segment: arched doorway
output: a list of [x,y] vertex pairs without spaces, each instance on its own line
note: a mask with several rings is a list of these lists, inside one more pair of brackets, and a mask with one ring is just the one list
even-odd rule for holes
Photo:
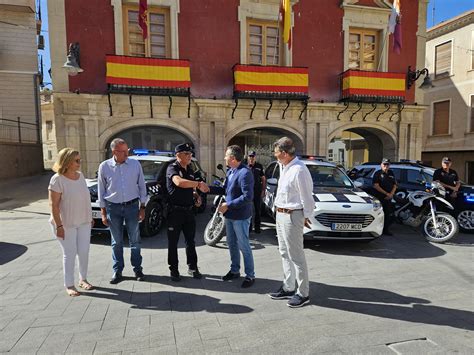
[[340,165],[347,169],[365,162],[380,162],[385,157],[394,160],[398,159],[396,139],[390,134],[380,129],[372,127],[349,127],[351,128],[341,129],[335,133],[330,138],[330,142],[328,146],[328,160]]
[[182,143],[187,142],[194,144],[191,139],[184,134],[174,129],[161,126],[137,126],[139,127],[128,128],[113,135],[108,141],[106,145],[107,153],[107,157],[111,157],[110,146],[110,142],[115,138],[120,137],[126,141],[131,149],[145,149],[165,151],[174,151],[175,146]]
[[256,151],[258,160],[264,167],[266,165],[275,159],[273,155],[273,145],[275,141],[282,137],[286,136],[293,139],[296,149],[297,154],[304,154],[304,146],[302,140],[294,133],[278,128],[255,128],[245,130],[237,134],[230,139],[228,145],[239,145],[243,149],[245,154],[251,151]]

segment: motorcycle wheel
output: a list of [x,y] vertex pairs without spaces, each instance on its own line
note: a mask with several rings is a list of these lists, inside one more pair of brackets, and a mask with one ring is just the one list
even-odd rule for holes
[[426,239],[431,242],[438,243],[443,243],[449,240],[458,234],[459,226],[456,219],[452,216],[444,213],[436,214],[436,220],[439,228],[435,228],[433,222],[433,218],[430,216],[426,219],[422,225],[422,231]]
[[225,218],[221,215],[219,215],[215,218],[210,220],[207,225],[204,232],[204,240],[206,244],[210,246],[214,246],[224,237],[225,233]]

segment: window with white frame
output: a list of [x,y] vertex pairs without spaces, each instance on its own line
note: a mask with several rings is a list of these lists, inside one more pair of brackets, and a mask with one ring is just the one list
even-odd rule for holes
[[435,78],[439,78],[446,77],[451,75],[451,71],[452,49],[452,41],[448,41],[435,47]]

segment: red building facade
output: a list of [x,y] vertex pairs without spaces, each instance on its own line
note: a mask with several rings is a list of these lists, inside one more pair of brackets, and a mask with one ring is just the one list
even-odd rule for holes
[[[392,0],[292,0],[292,44],[290,49],[282,42],[278,20],[279,0],[256,1],[250,0],[148,0],[149,12],[163,11],[166,51],[166,58],[190,60],[191,85],[190,118],[166,116],[168,101],[161,98],[153,98],[164,116],[151,117],[146,108],[136,111],[133,120],[138,127],[161,124],[159,120],[166,120],[164,127],[175,128],[200,147],[201,160],[209,171],[224,152],[214,153],[210,150],[226,145],[240,133],[254,129],[271,131],[273,136],[289,133],[299,141],[300,150],[312,154],[327,155],[328,141],[344,130],[352,130],[371,142],[378,135],[384,146],[383,155],[395,158],[418,158],[421,152],[415,141],[414,125],[418,126],[419,107],[414,106],[416,85],[406,91],[406,100],[402,109],[395,102],[387,112],[381,102],[369,116],[363,116],[371,109],[366,101],[357,113],[356,102],[347,103],[346,112],[341,102],[341,74],[348,69],[401,73],[406,73],[408,66],[415,68],[423,64],[424,44],[419,35],[424,31],[424,19],[427,1],[402,1],[402,31],[403,45],[401,53],[397,54],[392,50],[393,36],[387,33]],[[107,111],[106,54],[129,55],[133,33],[128,13],[138,7],[137,1],[104,0],[86,1],[64,0],[63,5],[51,6],[49,12],[58,10],[64,16],[51,16],[51,26],[64,25],[65,34],[51,39],[53,45],[55,41],[64,45],[64,56],[55,60],[52,52],[53,72],[56,96],[68,100],[100,102],[96,109]],[[275,102],[269,111],[267,100],[259,100],[255,105],[249,100],[242,100],[235,110],[233,98],[233,66],[238,63],[247,64],[260,55],[268,61],[278,57],[278,66],[308,67],[309,79],[308,87],[309,101],[306,108],[299,103],[291,103],[288,119],[280,119],[286,106],[285,100]],[[91,167],[102,159],[111,137],[132,126],[121,124],[114,128],[115,120],[130,121],[132,116],[111,117],[102,123],[103,112],[92,112],[88,109],[87,115],[99,121],[93,131],[99,138],[95,149],[98,155],[90,161]],[[62,63],[68,43],[80,43],[80,66],[85,71],[76,76],[67,78],[56,63]],[[112,106],[128,104],[128,95],[112,95]],[[410,128],[392,122],[396,116],[402,121],[405,113]],[[68,133],[59,133],[58,145],[66,144]],[[252,146],[245,138],[236,141],[248,147]],[[145,106],[144,98],[133,98],[136,103]],[[278,34],[277,44],[271,35],[275,30]],[[68,96],[67,92],[80,94],[75,97]],[[186,105],[185,101],[177,99],[178,104]],[[180,130],[183,120],[187,128]],[[173,118],[181,123],[174,125]],[[250,110],[255,116],[249,118]]]

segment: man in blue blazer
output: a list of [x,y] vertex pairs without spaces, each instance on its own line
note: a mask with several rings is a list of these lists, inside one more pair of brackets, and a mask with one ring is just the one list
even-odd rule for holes
[[254,186],[254,180],[253,175],[250,169],[242,163],[243,159],[243,153],[241,148],[235,144],[227,148],[225,156],[226,163],[229,168],[227,172],[226,180],[223,188],[217,187],[210,187],[212,194],[218,194],[225,193],[225,202],[219,206],[219,211],[224,214],[225,218],[227,239],[231,261],[231,266],[230,270],[226,275],[222,277],[223,281],[228,281],[240,277],[240,251],[243,256],[245,272],[246,276],[242,284],[242,288],[247,288],[253,285],[255,281],[254,262],[249,240],[249,230],[252,214],[252,210]]

